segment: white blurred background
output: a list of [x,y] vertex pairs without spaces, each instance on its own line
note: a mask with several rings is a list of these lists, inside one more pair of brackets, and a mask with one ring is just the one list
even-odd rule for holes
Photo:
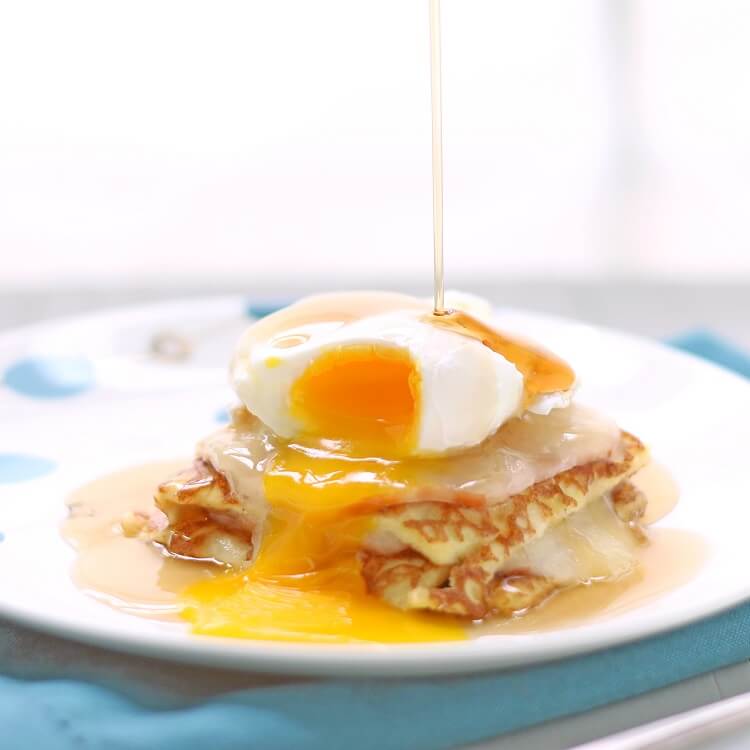
[[[426,0],[206,0],[54,1],[27,0],[0,4],[0,288],[6,290],[245,287],[249,290],[366,285],[429,286],[431,275],[431,215],[428,20]],[[742,0],[443,0],[443,34],[446,264],[449,286],[470,287],[526,281],[747,282],[750,278],[750,5]]]

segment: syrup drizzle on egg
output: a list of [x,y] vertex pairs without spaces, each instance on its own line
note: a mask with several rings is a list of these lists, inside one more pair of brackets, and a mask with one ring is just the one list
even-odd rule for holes
[[572,368],[559,357],[537,346],[500,332],[484,322],[461,310],[451,310],[447,314],[426,316],[431,324],[476,340],[514,364],[524,377],[524,407],[528,407],[537,397],[556,392],[566,392],[574,386],[576,377]]

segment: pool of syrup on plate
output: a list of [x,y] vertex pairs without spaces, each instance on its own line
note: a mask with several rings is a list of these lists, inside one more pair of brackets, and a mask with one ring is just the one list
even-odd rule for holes
[[[119,521],[127,511],[150,509],[153,505],[153,489],[166,477],[188,464],[184,461],[150,463],[121,471],[98,479],[78,489],[68,500],[70,515],[61,528],[64,536],[77,552],[72,576],[79,588],[101,601],[122,611],[145,618],[179,621],[183,605],[180,595],[190,584],[221,574],[223,568],[216,564],[176,558],[163,552],[158,546],[123,536]],[[566,628],[602,620],[639,607],[688,582],[697,574],[708,554],[706,545],[697,534],[685,530],[656,527],[649,530],[650,542],[638,551],[640,565],[636,571],[623,579],[611,582],[600,582],[559,592],[541,606],[515,619],[493,619],[467,627],[469,638],[492,634],[521,634]],[[676,504],[679,493],[675,482],[659,464],[650,464],[633,479],[650,498],[645,523],[652,524],[666,516]]]

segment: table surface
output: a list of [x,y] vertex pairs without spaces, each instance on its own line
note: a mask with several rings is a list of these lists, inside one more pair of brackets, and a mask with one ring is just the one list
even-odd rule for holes
[[[525,308],[561,315],[658,338],[668,337],[692,328],[706,328],[750,350],[750,284],[698,284],[642,283],[635,281],[610,281],[595,283],[490,283],[470,289],[499,305]],[[145,680],[154,686],[193,697],[274,682],[273,678],[205,668],[201,679],[195,679],[195,669],[130,657],[41,635],[0,620],[0,658],[11,672],[26,677],[72,674],[101,680],[104,673],[116,685],[123,679]],[[750,690],[750,663],[742,663],[622,702],[472,746],[476,750],[558,750],[745,691]],[[303,285],[257,289],[205,284],[187,284],[163,290],[149,288],[0,290],[0,330],[48,318],[91,311],[109,307],[197,295],[245,292],[251,299],[288,299],[309,291]],[[750,733],[739,737],[725,738],[709,747],[729,749],[750,746]]]

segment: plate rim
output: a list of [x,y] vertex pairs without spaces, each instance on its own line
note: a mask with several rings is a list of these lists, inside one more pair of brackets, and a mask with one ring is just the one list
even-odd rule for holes
[[[99,622],[91,625],[79,619],[55,616],[50,612],[41,613],[5,599],[0,590],[0,616],[32,629],[88,645],[175,662],[266,673],[347,677],[421,676],[499,671],[538,664],[568,657],[583,656],[610,647],[618,647],[640,640],[645,640],[719,614],[750,599],[750,578],[746,585],[722,596],[709,595],[687,613],[683,605],[656,622],[631,630],[627,622],[619,626],[616,618],[604,628],[587,625],[569,629],[566,639],[550,638],[540,644],[538,637],[521,635],[496,635],[465,641],[422,644],[308,644],[243,640],[190,634],[176,638],[174,633],[156,630],[148,634],[120,625]],[[115,325],[124,318],[156,318],[190,307],[193,312],[199,307],[236,306],[238,314],[249,305],[250,295],[218,294],[189,296],[133,305],[120,305],[102,310],[52,318],[0,331],[0,350],[17,346],[25,336],[57,327],[93,321],[102,325]],[[623,339],[632,344],[661,352],[733,381],[750,392],[750,381],[717,364],[643,336],[568,317],[511,307],[495,307],[496,312],[515,315],[543,323],[581,326],[592,332]],[[494,638],[511,639],[520,646],[529,636],[535,641],[533,654],[523,647],[515,658],[504,652],[499,656],[486,647]]]

